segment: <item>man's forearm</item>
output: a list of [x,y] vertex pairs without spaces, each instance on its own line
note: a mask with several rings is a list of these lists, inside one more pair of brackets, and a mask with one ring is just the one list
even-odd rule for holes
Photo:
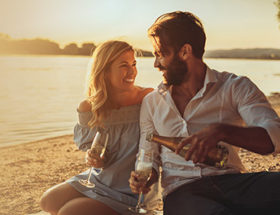
[[237,146],[262,155],[268,154],[273,152],[274,150],[274,146],[269,135],[265,129],[261,127],[242,127],[231,125],[225,124],[221,124],[220,123],[219,128],[222,132],[223,136],[222,137],[222,141],[229,143],[229,144]]

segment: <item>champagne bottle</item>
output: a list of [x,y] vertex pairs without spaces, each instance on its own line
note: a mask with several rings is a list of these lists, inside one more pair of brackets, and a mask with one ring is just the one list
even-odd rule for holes
[[[228,158],[228,150],[224,147],[219,145],[218,144],[216,148],[209,151],[205,160],[204,163],[208,165],[214,166],[219,168],[223,168]],[[164,146],[175,152],[176,149],[178,144],[182,141],[184,137],[169,137],[161,136],[151,133],[146,136],[146,139],[150,142],[154,142]],[[185,157],[185,155],[189,148],[190,148],[190,144],[186,144],[180,151],[179,154],[180,156]]]

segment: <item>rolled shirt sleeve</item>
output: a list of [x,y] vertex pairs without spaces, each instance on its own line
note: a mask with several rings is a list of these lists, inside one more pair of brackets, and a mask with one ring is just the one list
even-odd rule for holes
[[265,128],[269,135],[275,148],[274,151],[274,153],[279,153],[280,151],[280,120],[279,118],[274,120],[269,119],[265,120],[261,123],[260,124],[261,127]]
[[[151,113],[149,108],[152,106],[149,106],[147,97],[145,97],[142,102],[140,113],[140,135],[139,152],[141,148],[142,149],[146,150],[144,151],[149,151],[153,152],[153,167],[157,172],[159,175],[160,157],[160,148],[158,144],[151,142],[147,141],[146,138],[147,134],[149,134],[155,132],[155,130]],[[136,166],[138,162],[136,160]],[[137,156],[137,158],[139,154],[138,152]]]
[[274,146],[274,152],[279,154],[280,150],[280,121],[279,117],[275,111],[271,106],[266,97],[258,88],[252,81],[245,77],[241,77],[233,91],[234,93],[235,100],[237,103],[238,110],[241,116],[247,125],[248,126],[258,126],[264,128],[268,133],[271,139]]

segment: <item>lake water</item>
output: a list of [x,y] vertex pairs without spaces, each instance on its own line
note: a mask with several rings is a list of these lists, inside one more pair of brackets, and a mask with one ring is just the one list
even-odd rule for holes
[[[73,133],[73,128],[77,120],[76,109],[78,103],[83,99],[84,83],[89,57],[73,56],[0,56],[0,147],[3,146],[28,142],[45,138]],[[244,75],[249,77],[267,96],[272,92],[280,92],[280,61],[220,59],[205,59],[205,61],[210,67],[220,71],[225,71],[232,72],[238,75]],[[137,63],[138,73],[136,84],[146,87],[156,87],[161,80],[161,73],[153,68],[153,58],[139,58]]]

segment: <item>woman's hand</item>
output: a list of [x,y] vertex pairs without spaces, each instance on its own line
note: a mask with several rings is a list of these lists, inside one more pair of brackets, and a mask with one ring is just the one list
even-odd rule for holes
[[86,153],[86,158],[85,156],[86,162],[86,164],[89,166],[96,168],[103,168],[105,164],[105,157],[104,155],[101,157],[95,153],[93,153],[91,149],[88,149]]

